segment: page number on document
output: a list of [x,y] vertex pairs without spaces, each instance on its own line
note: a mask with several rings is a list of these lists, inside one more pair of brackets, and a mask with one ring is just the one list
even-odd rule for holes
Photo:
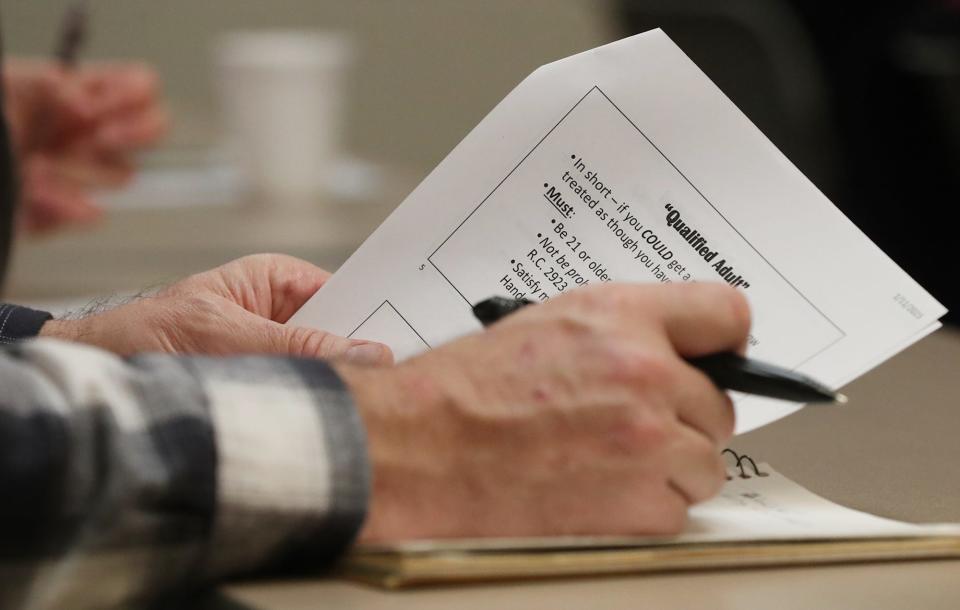
[[902,294],[899,293],[894,296],[894,301],[900,305],[905,311],[918,320],[924,316],[923,312],[915,306]]

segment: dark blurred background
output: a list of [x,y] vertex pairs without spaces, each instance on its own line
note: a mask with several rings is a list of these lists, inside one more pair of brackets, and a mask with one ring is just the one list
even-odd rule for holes
[[626,35],[661,26],[743,111],[860,228],[931,293],[952,310],[948,320],[960,322],[960,277],[956,255],[959,243],[954,216],[960,206],[960,1],[946,0],[820,2],[799,0],[728,0],[713,2],[690,0],[635,0],[619,2],[618,13]]

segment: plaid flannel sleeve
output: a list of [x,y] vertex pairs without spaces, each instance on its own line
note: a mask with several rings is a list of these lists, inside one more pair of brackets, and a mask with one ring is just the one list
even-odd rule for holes
[[0,608],[98,608],[157,599],[233,573],[253,570],[295,555],[318,562],[334,557],[352,542],[364,518],[369,486],[363,428],[347,392],[331,367],[319,361],[263,357],[212,358],[151,355],[125,360],[89,347],[40,339],[3,348],[0,355]]

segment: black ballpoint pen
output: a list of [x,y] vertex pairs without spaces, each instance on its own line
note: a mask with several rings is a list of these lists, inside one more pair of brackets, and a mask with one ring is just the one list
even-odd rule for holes
[[[809,377],[781,367],[754,360],[728,352],[687,359],[689,363],[703,372],[720,388],[755,395],[802,403],[846,403],[847,398]],[[473,314],[484,326],[488,326],[517,310],[534,303],[526,299],[515,299],[494,297],[480,302],[473,306]]]
[[[79,54],[86,41],[88,26],[88,11],[87,0],[76,0],[65,12],[62,22],[54,51],[54,58],[62,74],[68,74],[76,69],[79,58]],[[34,139],[37,144],[45,146],[51,144],[56,135],[55,125],[59,122],[49,117],[40,124]],[[41,103],[39,112],[48,115],[56,115],[57,111],[50,99]]]
[[79,54],[86,40],[88,23],[88,11],[87,0],[76,0],[65,13],[54,53],[55,58],[64,70],[71,70],[75,68],[78,60]]

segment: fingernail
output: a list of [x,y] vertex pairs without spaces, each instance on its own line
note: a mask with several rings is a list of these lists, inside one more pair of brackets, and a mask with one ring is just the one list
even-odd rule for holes
[[384,349],[381,345],[374,343],[355,344],[347,350],[344,355],[346,359],[356,364],[378,364],[383,360],[384,354]]

